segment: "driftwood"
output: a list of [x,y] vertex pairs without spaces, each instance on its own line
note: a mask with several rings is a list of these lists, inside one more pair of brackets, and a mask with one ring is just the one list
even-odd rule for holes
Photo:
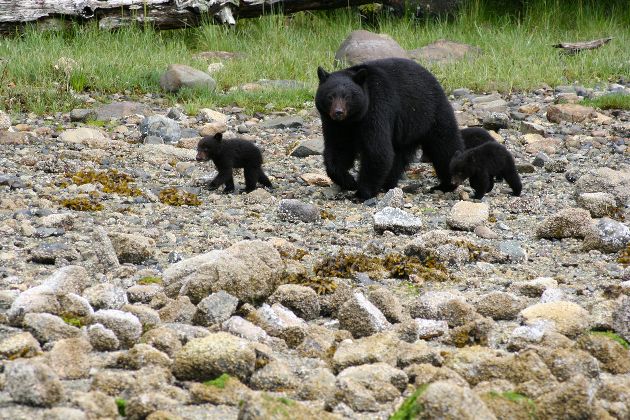
[[597,39],[595,40],[582,42],[568,43],[561,43],[553,45],[553,47],[558,48],[562,48],[562,51],[568,54],[574,54],[579,52],[583,50],[592,49],[598,48],[607,43],[613,38],[609,37],[607,38]]
[[27,23],[39,23],[46,24],[74,20],[82,22],[97,21],[101,29],[113,29],[136,23],[142,24],[149,23],[158,29],[173,29],[200,25],[204,21],[215,21],[233,25],[237,17],[255,17],[263,14],[280,11],[291,13],[308,10],[339,8],[371,3],[371,0],[45,0],[0,0],[0,33],[11,32]]

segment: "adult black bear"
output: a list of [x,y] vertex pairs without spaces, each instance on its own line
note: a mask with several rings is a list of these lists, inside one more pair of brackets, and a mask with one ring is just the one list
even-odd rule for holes
[[457,152],[450,163],[450,170],[453,182],[457,184],[461,184],[468,178],[470,178],[470,185],[475,191],[474,198],[481,199],[484,195],[492,190],[494,185],[495,177],[502,177],[512,189],[514,195],[518,196],[521,194],[522,186],[520,178],[516,169],[514,159],[508,150],[502,145],[495,141],[488,141],[479,146],[467,149],[463,152]]
[[196,161],[203,161],[213,160],[218,172],[217,176],[210,182],[209,186],[210,190],[219,188],[223,184],[225,184],[224,192],[230,192],[234,190],[233,168],[243,168],[246,187],[245,191],[249,192],[256,189],[258,182],[267,187],[272,189],[272,185],[268,178],[262,170],[263,159],[260,150],[250,141],[242,139],[238,139],[222,140],[222,133],[218,133],[213,136],[208,136],[201,139],[198,143]]
[[[453,191],[457,186],[452,185],[449,164],[456,151],[464,148],[453,110],[440,84],[430,72],[410,59],[392,58],[371,61],[342,70],[329,73],[319,66],[318,71],[319,82],[315,102],[322,119],[324,142],[324,161],[327,173],[333,181],[343,189],[356,190],[356,196],[361,199],[371,198],[381,190],[394,188],[419,147],[432,161],[440,183],[431,190]],[[358,180],[354,179],[348,172],[357,157],[361,158]]]

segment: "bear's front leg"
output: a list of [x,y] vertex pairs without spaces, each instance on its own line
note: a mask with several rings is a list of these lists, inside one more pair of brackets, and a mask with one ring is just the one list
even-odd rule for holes
[[361,163],[358,181],[358,189],[356,193],[356,197],[362,200],[366,200],[377,195],[387,179],[387,177],[391,170],[394,160],[394,152],[391,146],[387,146],[379,145],[375,142],[367,142],[365,148],[361,153]]
[[326,146],[324,153],[324,162],[327,174],[335,184],[337,184],[342,190],[356,190],[358,186],[356,181],[352,175],[347,171],[353,166],[355,158],[355,153],[351,151]]

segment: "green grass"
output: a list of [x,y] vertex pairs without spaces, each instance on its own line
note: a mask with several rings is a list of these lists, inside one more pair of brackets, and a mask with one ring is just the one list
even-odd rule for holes
[[621,109],[630,110],[630,95],[626,94],[618,93],[610,94],[591,99],[586,99],[580,103],[583,105],[590,106],[606,110],[607,109]]
[[63,321],[67,324],[75,327],[80,328],[85,325],[85,321],[83,319],[71,316],[62,316]]
[[418,417],[418,416],[424,409],[421,403],[418,403],[417,400],[426,390],[429,384],[424,384],[418,388],[408,397],[404,401],[398,409],[390,416],[389,420],[412,420]]
[[[375,27],[363,24],[355,9],[321,12],[304,12],[289,16],[279,15],[240,20],[234,29],[208,24],[198,28],[158,32],[148,28],[129,28],[111,32],[99,31],[95,25],[75,26],[62,33],[38,31],[35,26],[18,36],[0,40],[0,108],[23,112],[52,113],[83,105],[71,92],[88,93],[97,100],[107,101],[106,95],[119,92],[135,98],[147,93],[160,93],[159,76],[170,63],[182,63],[205,71],[208,61],[193,58],[196,52],[222,50],[242,53],[242,58],[226,61],[223,69],[213,75],[218,81],[218,92],[187,90],[165,96],[169,104],[180,103],[188,113],[195,113],[199,108],[238,105],[251,112],[272,109],[311,107],[317,83],[316,69],[319,64],[331,70],[336,49],[351,30],[362,28],[388,33],[406,49],[418,48],[441,38],[478,45],[483,52],[475,58],[450,64],[428,66],[448,90],[465,86],[477,91],[499,90],[504,92],[535,89],[543,84],[556,85],[576,82],[588,86],[617,79],[630,73],[630,11],[625,0],[567,2],[559,0],[530,0],[523,9],[513,8],[506,12],[503,3],[496,0],[470,0],[465,8],[453,19],[418,21],[408,17],[398,18],[382,16]],[[563,41],[588,40],[612,35],[614,40],[601,48],[570,56],[561,53],[550,45]],[[306,87],[286,90],[271,89],[254,92],[244,92],[233,88],[261,79],[286,79],[304,82]],[[69,66],[55,66],[61,57],[73,60]]]
[[615,341],[621,345],[624,349],[630,349],[630,343],[627,341],[622,337],[615,333],[611,331],[597,331],[593,330],[595,331],[591,331],[591,334],[596,335],[603,336]]
[[230,375],[229,375],[225,373],[214,379],[202,383],[207,386],[212,386],[220,389],[224,389],[226,385],[230,378]]

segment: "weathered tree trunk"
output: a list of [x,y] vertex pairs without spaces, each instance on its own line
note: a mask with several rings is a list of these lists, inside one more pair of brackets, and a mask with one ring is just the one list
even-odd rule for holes
[[235,17],[255,17],[264,14],[279,11],[290,13],[306,10],[329,9],[360,5],[373,2],[369,0],[0,0],[0,32],[11,32],[27,23],[50,21],[56,19],[87,21],[97,21],[101,29],[110,29],[126,26],[132,23],[149,23],[158,29],[170,29],[197,26],[204,21],[216,20],[222,23],[235,24]]
[[612,40],[612,37],[608,37],[606,38],[598,39],[590,41],[580,42],[569,42],[561,43],[553,45],[553,47],[558,48],[562,48],[562,51],[568,54],[574,54],[579,52],[583,50],[599,48],[607,43]]

